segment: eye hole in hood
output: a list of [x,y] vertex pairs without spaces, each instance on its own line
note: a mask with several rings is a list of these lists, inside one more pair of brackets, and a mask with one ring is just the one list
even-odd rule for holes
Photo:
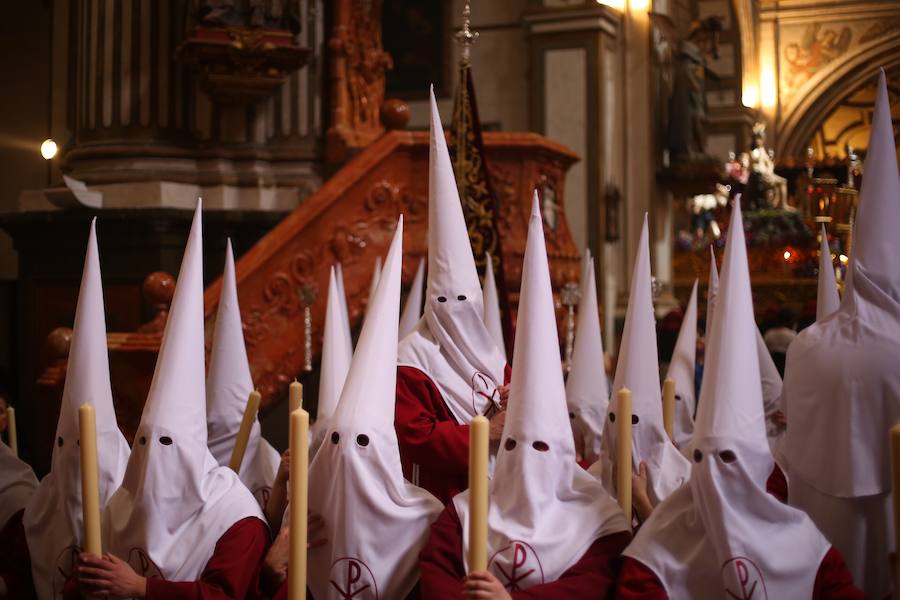
[[507,451],[511,451],[512,450],[516,447],[517,443],[513,438],[507,438],[505,442],[504,447]]

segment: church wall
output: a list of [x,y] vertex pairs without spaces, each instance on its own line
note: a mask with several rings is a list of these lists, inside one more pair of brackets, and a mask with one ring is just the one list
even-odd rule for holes
[[[529,129],[530,108],[528,100],[528,61],[526,31],[521,20],[525,10],[529,5],[528,0],[496,0],[489,2],[473,3],[471,28],[480,34],[472,48],[472,66],[481,121],[486,128],[508,131],[525,131]],[[452,93],[457,83],[458,73],[456,68],[459,58],[458,46],[453,36],[462,24],[463,0],[454,0],[446,3],[443,37],[445,41],[444,63],[450,63],[443,70],[446,80],[441,86],[441,93],[438,100],[442,118],[448,122],[452,112]],[[428,105],[425,98],[407,100],[411,110],[410,128],[421,129],[428,127]]]
[[[21,190],[46,186],[50,175],[48,164],[40,155],[40,143],[50,135],[49,87],[51,59],[51,36],[52,10],[48,2],[10,2],[0,23],[0,71],[4,78],[4,92],[0,96],[0,187],[0,212],[14,209]],[[5,232],[0,232],[0,280],[14,279],[17,274],[16,258],[11,239]]]

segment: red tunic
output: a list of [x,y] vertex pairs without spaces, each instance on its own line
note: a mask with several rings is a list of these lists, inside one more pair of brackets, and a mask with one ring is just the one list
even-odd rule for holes
[[786,478],[782,470],[776,462],[766,484],[766,488],[767,492],[777,498],[783,503],[788,503],[788,486]]
[[[459,424],[444,401],[438,388],[426,374],[414,367],[400,366],[398,370],[395,417],[395,425],[399,444],[404,475],[408,480],[413,481],[413,463],[419,466],[418,485],[431,493],[443,503],[447,503],[458,493],[467,488],[468,462],[469,426]],[[508,383],[511,371],[507,364],[504,384]]]
[[7,598],[27,600],[37,599],[32,576],[32,571],[29,550],[22,520],[24,508],[13,515],[8,521],[0,534],[0,575],[7,587]]
[[[856,587],[840,553],[832,546],[824,557],[817,573],[811,600],[865,600],[865,594]],[[637,560],[625,556],[614,597],[621,600],[668,600],[667,593],[653,572]]]
[[[288,584],[286,580],[279,588],[276,594],[272,598],[272,600],[288,600]],[[417,584],[416,586],[404,600],[419,600],[420,596],[419,591],[419,585]],[[307,599],[312,599],[311,593],[307,589]]]
[[[528,599],[560,600],[576,598],[583,600],[606,598],[614,585],[619,556],[631,541],[631,535],[625,531],[598,539],[581,558],[555,581],[534,586],[525,590],[510,592],[513,600]],[[454,505],[450,502],[431,528],[430,537],[420,555],[420,580],[422,597],[431,600],[457,600],[462,597],[463,581],[466,574],[462,558],[462,530],[460,521]]]
[[[258,585],[262,561],[269,543],[268,527],[257,517],[247,517],[235,523],[218,540],[213,554],[197,581],[178,582],[152,578],[147,579],[147,600],[240,600],[259,597]],[[64,593],[64,600],[81,600],[73,577],[67,583]]]

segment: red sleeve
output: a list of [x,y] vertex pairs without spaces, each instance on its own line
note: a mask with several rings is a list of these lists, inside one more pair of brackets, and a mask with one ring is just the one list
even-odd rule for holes
[[767,492],[775,497],[783,503],[788,503],[788,486],[786,478],[782,470],[776,462],[766,484],[766,488]]
[[624,557],[616,589],[615,598],[623,600],[668,600],[668,596],[664,588],[654,573],[638,561],[629,557]]
[[14,513],[7,522],[0,533],[0,575],[7,587],[7,597],[25,600],[36,599],[36,594],[32,577],[32,571],[29,551],[22,521],[24,509]]
[[427,469],[439,470],[447,476],[467,476],[468,464],[469,426],[459,424],[449,415],[440,392],[431,380],[418,369],[400,366],[398,370],[395,418],[395,426],[401,451],[407,459]]
[[148,579],[146,600],[235,600],[247,598],[256,598],[259,594],[257,589],[262,562],[269,540],[268,527],[257,517],[248,517],[239,521],[226,531],[216,544],[215,551],[198,580],[193,582],[172,582],[159,579]]
[[603,599],[609,596],[614,590],[620,555],[631,541],[631,533],[621,532],[597,539],[578,562],[567,570],[555,581],[531,587],[525,590],[511,593],[513,600],[564,600],[572,598],[588,599],[593,598]]
[[816,577],[813,594],[813,600],[862,600],[866,598],[865,594],[854,585],[852,574],[848,569],[840,552],[832,546],[823,559]]
[[462,545],[461,524],[453,504],[449,503],[431,527],[430,536],[419,557],[421,597],[436,600],[457,600],[462,597],[462,581],[466,574],[462,559]]

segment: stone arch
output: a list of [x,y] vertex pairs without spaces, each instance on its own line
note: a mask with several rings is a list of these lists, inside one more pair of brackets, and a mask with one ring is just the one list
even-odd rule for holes
[[[743,89],[747,75],[758,73],[758,68],[756,34],[755,22],[757,18],[752,0],[732,0],[732,9],[735,23],[734,27],[738,28],[741,50],[741,84]],[[751,85],[757,83],[750,81]]]
[[820,124],[841,102],[848,95],[876,76],[879,68],[883,67],[887,70],[900,66],[900,29],[884,35],[861,49],[832,69],[818,75],[805,87],[783,116],[778,128],[778,139],[776,145],[776,154],[781,157],[801,157],[805,155],[806,146]]

